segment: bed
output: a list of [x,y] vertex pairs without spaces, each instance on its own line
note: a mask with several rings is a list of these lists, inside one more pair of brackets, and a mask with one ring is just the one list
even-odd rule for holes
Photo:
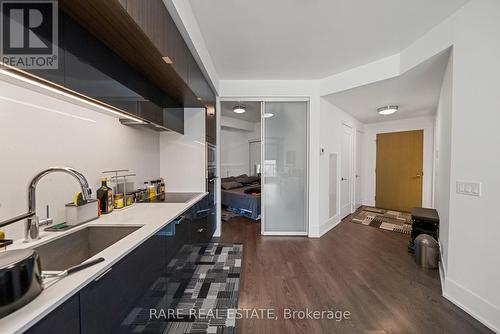
[[261,211],[261,204],[260,183],[254,183],[252,184],[230,189],[226,189],[222,188],[221,193],[221,204],[229,208],[234,209],[250,219],[256,220],[260,219]]

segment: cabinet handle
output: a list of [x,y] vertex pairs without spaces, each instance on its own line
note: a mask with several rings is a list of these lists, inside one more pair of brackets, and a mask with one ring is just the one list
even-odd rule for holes
[[178,225],[179,224],[187,218],[184,216],[180,216],[176,222],[175,220],[175,225]]
[[197,214],[204,213],[210,211],[210,209],[204,209],[197,211]]
[[95,281],[93,282],[97,282],[99,280],[112,270],[112,267],[109,268],[93,280]]

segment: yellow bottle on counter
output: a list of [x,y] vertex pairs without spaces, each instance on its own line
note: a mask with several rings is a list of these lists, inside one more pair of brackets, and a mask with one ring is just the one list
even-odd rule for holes
[[154,201],[156,198],[156,187],[152,184],[150,185],[149,185],[147,189],[148,191],[148,198],[150,201]]
[[[0,232],[0,240],[5,239],[5,234],[1,229]],[[6,250],[6,247],[2,247],[4,248],[0,248],[0,250]]]

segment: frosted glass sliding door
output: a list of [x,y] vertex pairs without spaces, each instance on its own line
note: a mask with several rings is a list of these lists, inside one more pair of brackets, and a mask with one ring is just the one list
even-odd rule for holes
[[293,102],[264,102],[262,111],[263,145],[263,165],[262,172],[263,192],[262,196],[263,220],[263,234],[290,235],[307,235],[307,176],[308,156],[307,152],[308,102]]

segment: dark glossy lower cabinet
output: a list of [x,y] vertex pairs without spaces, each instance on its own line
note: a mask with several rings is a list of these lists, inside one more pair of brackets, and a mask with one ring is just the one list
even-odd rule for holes
[[[169,276],[166,273],[169,262],[177,255],[184,245],[206,243],[210,241],[215,229],[215,210],[207,196],[144,242],[75,295],[27,331],[27,333],[51,333],[78,334],[121,333],[126,331],[126,327],[121,326],[123,322],[135,307],[146,304],[143,299],[150,292],[152,287],[158,288],[157,284],[170,284],[168,279],[158,280]],[[165,301],[165,309],[171,305]],[[157,307],[156,303],[150,307]],[[166,287],[162,291],[168,291]],[[184,272],[188,275],[193,273]],[[179,291],[176,295],[183,293]]]
[[45,317],[34,326],[27,330],[25,333],[30,334],[45,334],[49,333],[54,334],[59,334],[80,333],[80,310],[79,295],[78,293],[66,301]]
[[86,334],[109,333],[117,332],[118,328],[123,320],[143,294],[160,274],[163,268],[162,263],[166,249],[162,236],[154,235],[111,268],[108,272],[99,277],[80,291],[81,333]]

